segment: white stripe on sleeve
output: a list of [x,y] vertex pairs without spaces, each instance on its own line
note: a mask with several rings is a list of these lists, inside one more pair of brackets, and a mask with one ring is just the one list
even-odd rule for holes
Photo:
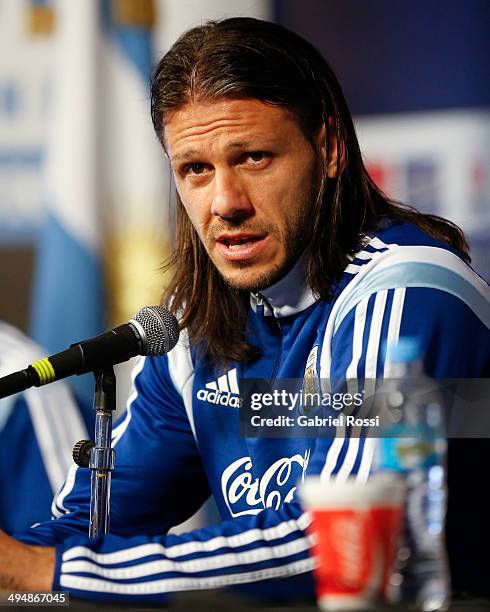
[[132,413],[131,406],[138,396],[138,393],[135,386],[136,377],[139,375],[143,368],[147,357],[141,356],[136,362],[131,373],[132,384],[130,393],[128,397],[126,414],[124,418],[112,431],[112,444],[113,448],[117,444],[129,425],[132,417]]
[[273,546],[265,546],[251,550],[234,553],[228,553],[182,561],[175,561],[168,559],[150,561],[123,568],[110,568],[104,567],[90,561],[81,560],[64,562],[61,569],[62,574],[75,573],[88,573],[111,580],[133,580],[167,572],[194,573],[213,571],[236,566],[247,565],[288,557],[307,551],[315,544],[315,538],[312,534],[286,543]]
[[[382,291],[376,294],[373,310],[366,353],[364,380],[365,398],[371,397],[374,391],[377,363],[383,318],[386,306],[387,296],[387,291]],[[343,463],[338,472],[336,477],[336,481],[343,482],[350,476],[358,455],[360,446],[360,441],[361,427],[355,426],[352,429],[348,444],[348,448]],[[363,417],[369,409],[369,402],[365,399],[361,410],[357,416]],[[357,388],[348,390],[355,394],[358,390],[357,380],[351,381],[351,385]]]
[[133,584],[118,583],[102,580],[63,574],[61,575],[60,584],[63,587],[94,592],[101,592],[131,595],[146,595],[179,591],[209,589],[223,587],[235,584],[241,584],[275,578],[291,576],[311,571],[316,567],[316,560],[313,556],[287,564],[249,572],[201,578],[196,577],[188,578],[172,578]]
[[194,421],[193,412],[192,390],[194,378],[194,367],[190,350],[189,338],[187,329],[181,330],[179,341],[173,350],[169,352],[167,356],[168,360],[170,377],[175,388],[182,398],[188,419],[194,438],[197,443],[197,438]]
[[[394,290],[391,312],[388,329],[387,340],[387,347],[398,344],[406,290],[405,288],[398,288]],[[389,359],[385,359],[384,368],[384,377],[389,377],[391,371],[392,365]]]
[[[358,375],[358,367],[362,352],[363,341],[369,297],[367,297],[358,304],[355,311],[354,320],[352,355],[351,361],[346,370],[346,379],[352,381],[356,379]],[[345,441],[345,425],[337,426],[336,436],[327,452],[325,463],[321,473],[321,477],[322,481],[328,481],[332,475],[333,471],[337,465],[338,459]]]
[[[387,346],[397,344],[399,338],[406,288],[399,288],[394,290],[387,335]],[[377,443],[377,439],[373,438],[367,438],[365,442],[363,454],[357,477],[358,481],[366,482],[369,476]],[[391,364],[385,359],[383,376],[386,378],[390,375]]]
[[222,548],[237,548],[262,540],[266,542],[286,537],[297,532],[299,535],[308,528],[312,521],[312,517],[308,512],[304,512],[298,519],[294,520],[283,521],[277,525],[263,529],[252,529],[230,536],[217,536],[204,541],[191,541],[167,547],[157,543],[142,544],[119,551],[110,553],[96,553],[87,547],[77,546],[67,550],[63,553],[62,560],[64,562],[80,557],[84,557],[102,565],[108,565],[128,562],[151,555],[159,554],[172,559],[198,553],[209,553]]

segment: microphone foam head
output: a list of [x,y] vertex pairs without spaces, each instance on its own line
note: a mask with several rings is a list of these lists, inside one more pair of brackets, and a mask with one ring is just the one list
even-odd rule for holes
[[179,338],[179,327],[176,317],[166,309],[160,306],[145,306],[131,319],[140,325],[145,334],[142,340],[144,349],[141,354],[152,356],[157,356],[165,354],[175,347]]

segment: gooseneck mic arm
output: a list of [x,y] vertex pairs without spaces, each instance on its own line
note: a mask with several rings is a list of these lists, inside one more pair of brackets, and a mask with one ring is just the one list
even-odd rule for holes
[[91,470],[91,489],[89,537],[94,538],[101,534],[109,533],[110,519],[110,498],[111,476],[115,466],[115,450],[111,447],[112,431],[112,414],[116,407],[116,379],[113,368],[110,366],[95,372],[95,384],[94,409],[96,413],[95,424],[95,440],[91,445],[88,466]]

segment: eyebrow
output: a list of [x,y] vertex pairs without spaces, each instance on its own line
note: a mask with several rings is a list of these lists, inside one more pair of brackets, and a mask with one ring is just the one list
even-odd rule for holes
[[195,156],[199,153],[197,149],[191,149],[184,152],[176,154],[176,155],[171,158],[171,161],[185,161],[190,159]]
[[[274,145],[275,141],[270,139],[257,137],[253,140],[245,141],[238,141],[230,143],[226,146],[226,149],[251,150],[258,150],[258,147],[266,147]],[[195,157],[199,157],[200,153],[197,149],[190,149],[183,152],[179,153],[172,157],[171,161],[174,162],[187,161]]]

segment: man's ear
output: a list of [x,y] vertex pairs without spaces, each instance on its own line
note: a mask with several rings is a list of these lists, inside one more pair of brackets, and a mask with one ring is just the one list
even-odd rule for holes
[[[328,178],[336,178],[338,170],[341,174],[345,167],[345,152],[344,147],[341,147],[340,153],[334,125],[334,118],[329,116],[328,141],[328,150],[327,173]],[[327,149],[326,145],[327,139],[327,129],[325,123],[323,123],[317,135],[317,145],[323,157],[323,161],[325,162],[327,155]]]

